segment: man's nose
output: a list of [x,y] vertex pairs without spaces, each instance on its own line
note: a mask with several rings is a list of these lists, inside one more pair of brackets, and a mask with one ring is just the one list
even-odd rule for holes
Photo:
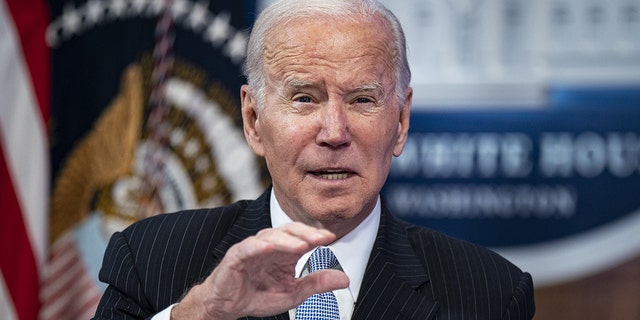
[[345,105],[341,102],[328,102],[322,109],[322,111],[319,116],[320,130],[316,138],[316,142],[320,145],[336,148],[350,145],[351,139],[348,117]]

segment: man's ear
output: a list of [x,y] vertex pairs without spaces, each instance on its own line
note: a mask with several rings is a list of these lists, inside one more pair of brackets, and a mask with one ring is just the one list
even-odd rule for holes
[[393,155],[397,157],[401,154],[406,143],[408,136],[408,132],[410,121],[410,117],[412,101],[412,95],[413,91],[411,87],[408,87],[404,94],[404,103],[400,112],[399,121],[398,126],[397,139],[394,149]]
[[250,86],[244,84],[241,88],[241,96],[243,127],[245,137],[249,145],[258,156],[264,156],[264,150],[260,134],[260,125],[257,99]]

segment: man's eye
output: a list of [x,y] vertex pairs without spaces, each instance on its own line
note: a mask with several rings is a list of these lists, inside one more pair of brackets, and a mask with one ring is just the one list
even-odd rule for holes
[[311,97],[307,96],[299,96],[301,97],[297,97],[294,99],[296,102],[305,103],[311,103],[312,101]]
[[356,97],[355,103],[362,104],[366,103],[370,103],[374,101],[373,100],[367,97],[358,97],[357,99]]

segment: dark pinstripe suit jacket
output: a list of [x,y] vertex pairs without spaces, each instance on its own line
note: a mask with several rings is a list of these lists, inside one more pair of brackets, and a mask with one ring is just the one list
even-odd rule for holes
[[[531,277],[495,253],[469,243],[458,240],[432,230],[407,224],[392,217],[383,205],[380,227],[367,267],[352,319],[531,319],[534,313],[533,288]],[[96,313],[96,319],[138,319],[150,317],[178,300],[193,285],[204,279],[232,245],[264,228],[270,227],[269,204],[269,191],[254,201],[241,201],[223,208],[195,210],[157,216],[134,224],[122,232],[113,235],[108,246],[99,276],[100,280],[109,284]],[[289,319],[286,313],[264,319]]]

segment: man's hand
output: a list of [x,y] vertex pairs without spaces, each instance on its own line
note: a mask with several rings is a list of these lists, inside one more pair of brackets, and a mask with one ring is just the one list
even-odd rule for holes
[[282,313],[300,304],[312,294],[330,291],[347,287],[349,283],[348,277],[343,272],[336,270],[326,270],[315,272],[304,277],[296,279],[294,274],[297,261],[304,253],[318,246],[329,244],[335,240],[335,235],[327,230],[319,229],[300,223],[291,223],[279,228],[262,230],[257,235],[246,239],[230,248],[221,262],[202,284],[195,286],[172,311],[171,319],[235,319],[245,316],[268,316]]

